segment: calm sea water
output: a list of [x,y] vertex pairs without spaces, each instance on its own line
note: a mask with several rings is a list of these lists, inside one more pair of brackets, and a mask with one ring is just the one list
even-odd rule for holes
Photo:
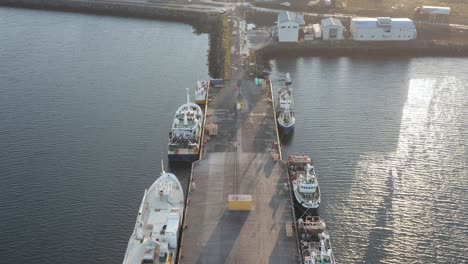
[[121,263],[131,234],[143,193],[160,174],[161,160],[165,158],[168,132],[175,111],[186,99],[185,87],[193,87],[197,79],[208,78],[207,59],[208,35],[195,36],[188,25],[156,21],[0,8],[0,263]]
[[282,58],[273,62],[273,78],[281,78],[281,73],[290,72],[292,77],[297,119],[295,133],[284,148],[284,152],[305,152],[311,154],[315,164],[323,196],[321,213],[330,228],[337,259],[341,263],[468,263],[468,147],[468,76],[466,70],[468,59],[442,58],[308,58],[292,59]]
[[[119,263],[123,258],[143,192],[160,173],[160,160],[166,157],[167,132],[175,109],[186,100],[184,87],[192,87],[196,79],[207,78],[207,59],[208,37],[193,35],[191,26],[165,22],[0,8],[0,263]],[[322,214],[330,228],[337,258],[340,263],[468,263],[468,194],[467,164],[468,124],[468,77],[466,73],[467,59],[441,58],[298,58],[283,58],[273,61],[273,79],[280,72],[291,72],[296,101],[297,119],[295,135],[286,143],[285,152],[309,152],[314,159],[323,195]]]

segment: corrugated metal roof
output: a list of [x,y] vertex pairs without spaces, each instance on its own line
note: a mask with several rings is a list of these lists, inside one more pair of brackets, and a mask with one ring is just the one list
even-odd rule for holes
[[422,12],[425,13],[442,14],[448,15],[450,14],[451,8],[449,7],[431,6],[422,6],[421,9]]
[[324,18],[326,19],[322,19],[321,22],[322,27],[336,26],[344,28],[344,27],[339,19],[333,18]]
[[305,24],[304,17],[303,15],[299,15],[296,13],[286,11],[284,12],[280,12],[278,15],[278,21],[279,23],[290,22],[288,21],[299,23],[297,24],[303,25]]
[[[355,23],[356,28],[378,28],[379,26],[377,23],[377,18],[352,18],[352,19]],[[415,26],[412,20],[407,18],[391,18],[391,27],[394,28],[408,28],[413,29],[416,27]]]

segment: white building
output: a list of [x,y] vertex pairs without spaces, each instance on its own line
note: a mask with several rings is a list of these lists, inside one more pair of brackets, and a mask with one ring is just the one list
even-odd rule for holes
[[350,30],[354,40],[359,41],[404,41],[416,39],[417,33],[416,28],[412,20],[407,18],[398,18],[381,17],[377,18],[351,18]]
[[282,12],[278,14],[277,26],[278,34],[278,38],[279,42],[298,42],[299,38],[299,27],[305,25],[304,16],[291,12]]
[[431,14],[446,15],[450,15],[451,9],[450,7],[431,6],[422,6],[416,8],[415,11],[424,14]]
[[325,18],[327,19],[322,19],[321,22],[322,36],[323,40],[340,40],[344,39],[343,34],[345,28],[344,27],[339,19],[333,18]]
[[431,26],[448,27],[449,22],[449,18],[451,11],[451,7],[428,6],[420,6],[415,8],[415,12],[414,17],[415,21],[422,22],[426,24],[430,24]]

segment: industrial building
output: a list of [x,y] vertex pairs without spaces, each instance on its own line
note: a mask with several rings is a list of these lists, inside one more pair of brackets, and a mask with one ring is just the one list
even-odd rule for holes
[[428,6],[420,6],[415,8],[414,18],[416,22],[430,25],[434,27],[449,27],[449,18],[451,11],[451,7]]
[[321,24],[322,38],[324,40],[340,40],[344,39],[343,34],[345,28],[344,27],[339,19],[333,18],[326,18],[321,20]]
[[406,41],[416,39],[417,33],[415,25],[411,19],[404,18],[377,17],[379,18],[351,18],[350,31],[353,39],[357,41]]
[[278,14],[277,25],[277,36],[279,42],[298,42],[299,38],[299,28],[305,25],[304,16],[296,13],[290,12],[282,12]]

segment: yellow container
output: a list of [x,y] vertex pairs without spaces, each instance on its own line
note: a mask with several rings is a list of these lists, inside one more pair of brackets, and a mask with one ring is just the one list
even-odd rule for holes
[[250,195],[228,195],[228,209],[231,210],[245,210],[249,211],[253,209],[252,202],[252,196]]

